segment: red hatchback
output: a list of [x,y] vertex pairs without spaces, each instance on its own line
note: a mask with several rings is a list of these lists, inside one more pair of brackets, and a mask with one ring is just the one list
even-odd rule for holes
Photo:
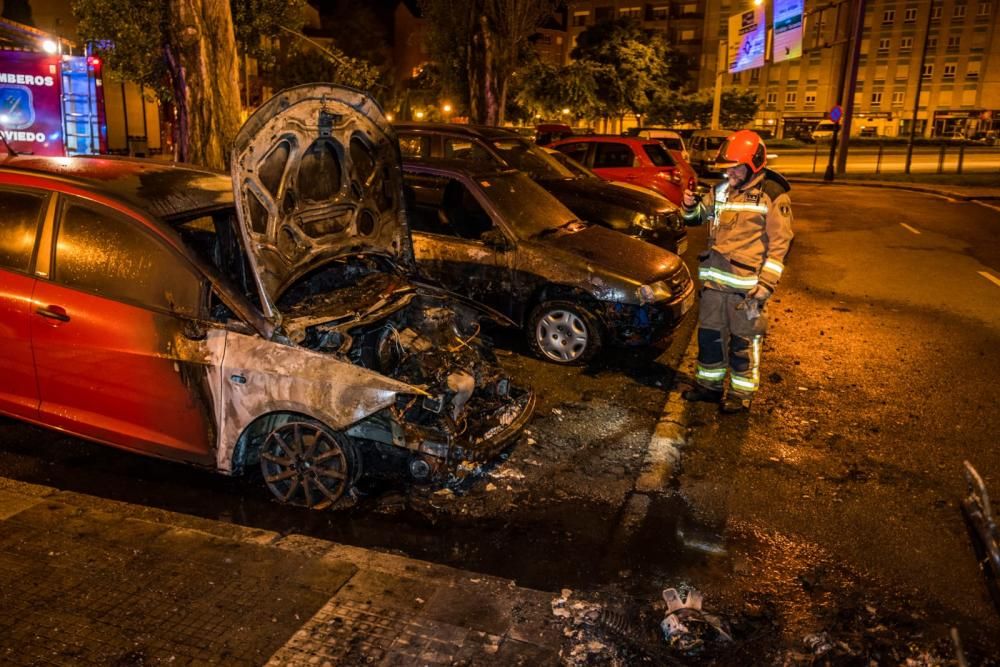
[[559,151],[588,167],[604,180],[633,184],[654,190],[675,204],[680,205],[685,184],[695,175],[688,167],[678,164],[659,140],[612,136],[571,137],[552,143],[549,147]]

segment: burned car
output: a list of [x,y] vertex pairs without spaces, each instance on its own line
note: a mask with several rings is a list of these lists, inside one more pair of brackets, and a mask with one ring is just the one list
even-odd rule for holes
[[417,478],[428,479],[466,460],[485,461],[507,445],[531,416],[535,397],[506,378],[479,332],[482,317],[500,317],[417,278],[402,201],[402,179],[395,137],[378,106],[361,92],[315,84],[283,91],[257,110],[236,137],[231,176],[170,164],[106,158],[12,158],[0,165],[0,199],[7,213],[0,223],[0,371],[0,412],[121,448],[205,466],[233,476],[259,465],[267,486],[280,501],[318,508],[334,505],[353,489],[369,456],[395,459]]
[[542,359],[563,364],[583,363],[594,357],[608,343],[645,346],[667,337],[680,323],[694,302],[694,285],[687,268],[677,255],[607,228],[583,222],[523,172],[467,163],[430,160],[404,163],[407,203],[418,264],[428,275],[509,317],[524,330],[531,351]]

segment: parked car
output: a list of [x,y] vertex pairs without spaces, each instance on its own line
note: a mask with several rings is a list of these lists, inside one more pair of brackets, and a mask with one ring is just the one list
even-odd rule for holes
[[279,501],[317,508],[332,506],[351,491],[369,456],[394,457],[422,480],[465,459],[489,459],[518,434],[532,413],[535,397],[507,378],[478,334],[481,317],[503,317],[419,279],[402,204],[402,179],[395,136],[375,102],[360,92],[317,83],[277,93],[251,116],[235,138],[231,177],[191,167],[127,159],[18,157],[0,164],[0,359],[0,413],[124,449],[200,465],[232,476],[259,465],[266,485]]
[[564,153],[584,165],[605,180],[636,184],[656,191],[676,205],[680,205],[684,188],[695,175],[685,164],[678,164],[658,140],[611,136],[595,136],[591,137],[575,137],[552,143],[551,147]]
[[564,124],[547,123],[536,125],[535,141],[538,145],[543,146],[549,145],[553,142],[573,135],[574,133],[573,129]]
[[839,128],[838,124],[830,120],[824,120],[819,122],[811,129],[810,136],[814,142],[827,142],[832,141],[834,134]]
[[625,136],[632,136],[647,139],[656,139],[661,141],[677,162],[683,161],[689,163],[690,155],[685,145],[684,140],[678,132],[664,128],[644,127],[638,127],[629,129]]
[[723,142],[732,132],[724,130],[696,130],[688,143],[691,158],[690,163],[694,170],[700,175],[708,177],[715,176],[719,173],[714,167],[718,152]]
[[673,252],[684,253],[687,242],[687,231],[677,207],[654,191],[644,189],[636,191],[593,177],[592,173],[583,177],[561,164],[545,149],[504,129],[492,127],[422,123],[399,123],[396,128],[404,161],[432,159],[453,159],[491,164],[498,168],[514,168],[525,172],[572,211],[577,217],[643,239]]
[[995,145],[997,142],[997,132],[993,131],[981,131],[973,134],[969,139],[970,142],[991,146]]
[[560,364],[582,363],[594,357],[606,344],[647,345],[668,336],[691,308],[694,298],[693,282],[686,267],[677,255],[605,228],[584,223],[525,174],[515,170],[498,171],[489,165],[454,161],[450,163],[404,162],[407,204],[417,261],[430,276],[503,314],[524,331],[531,349],[538,357]]

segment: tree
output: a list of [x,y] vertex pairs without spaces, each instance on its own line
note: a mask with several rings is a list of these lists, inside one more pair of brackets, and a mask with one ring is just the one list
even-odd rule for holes
[[597,77],[604,74],[605,66],[587,61],[575,61],[566,66],[558,68],[541,63],[519,73],[524,85],[519,92],[519,101],[527,108],[544,115],[553,116],[560,113],[562,109],[569,108],[575,116],[592,117],[599,115],[602,107],[598,97],[598,88]]
[[732,128],[744,127],[752,122],[760,107],[760,100],[756,93],[750,90],[730,89],[722,92],[720,104],[720,122],[723,127]]
[[465,89],[470,117],[477,123],[495,125],[503,123],[510,77],[524,61],[526,44],[544,19],[554,8],[556,0],[421,0],[421,8],[431,27],[428,44],[432,58],[441,65],[446,86],[456,91]]
[[[152,88],[163,101],[171,103],[175,110],[175,158],[214,168],[225,168],[240,119],[237,42],[236,33],[240,34],[244,52],[267,57],[263,37],[276,31],[292,10],[301,11],[302,0],[235,0],[234,5],[216,0],[123,0],[113,3],[102,0],[73,0],[73,12],[79,22],[78,31],[83,41],[94,44],[110,70],[120,77]],[[239,19],[234,26],[234,13]]]

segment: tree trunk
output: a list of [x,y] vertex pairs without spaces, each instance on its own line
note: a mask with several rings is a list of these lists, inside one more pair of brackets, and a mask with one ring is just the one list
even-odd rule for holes
[[499,91],[499,105],[497,119],[497,126],[503,126],[505,120],[508,86],[508,82],[506,77],[503,77],[499,83],[500,88]]
[[175,157],[179,160],[217,169],[226,169],[229,161],[232,142],[239,128],[240,118],[239,85],[239,61],[236,45],[230,3],[226,0],[169,0],[171,17],[169,45],[166,50],[177,113]]

